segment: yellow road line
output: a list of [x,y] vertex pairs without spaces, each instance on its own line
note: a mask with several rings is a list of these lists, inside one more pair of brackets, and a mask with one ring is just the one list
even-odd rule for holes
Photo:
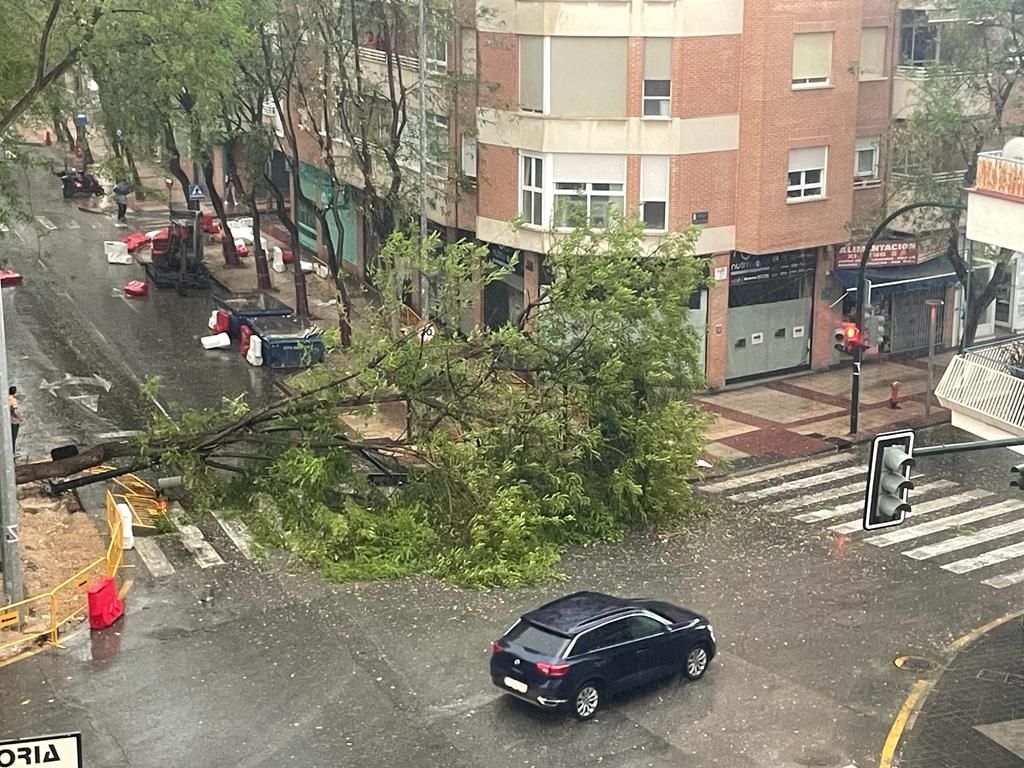
[[890,729],[882,749],[879,765],[879,768],[891,768],[893,759],[908,720],[917,705],[918,701],[931,685],[929,681],[919,680],[914,685],[895,718]]

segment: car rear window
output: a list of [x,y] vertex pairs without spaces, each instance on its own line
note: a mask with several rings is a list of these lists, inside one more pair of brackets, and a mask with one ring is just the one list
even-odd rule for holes
[[569,642],[568,638],[548,631],[525,621],[521,621],[507,633],[506,638],[531,652],[552,657],[558,657]]

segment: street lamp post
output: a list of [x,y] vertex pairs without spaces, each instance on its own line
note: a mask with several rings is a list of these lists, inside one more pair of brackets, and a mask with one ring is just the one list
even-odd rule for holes
[[[0,417],[0,490],[0,553],[2,557],[2,570],[4,594],[0,595],[6,603],[18,602],[24,598],[20,555],[16,481],[14,461],[14,444],[11,426],[11,413],[5,402]],[[0,394],[6,397],[8,384],[5,328],[2,291],[0,291]]]
[[[909,211],[924,208],[937,208],[955,211],[962,210],[962,205],[931,202],[921,202],[902,206],[891,213],[877,225],[870,235],[863,250],[859,266],[857,298],[854,322],[859,330],[863,328],[865,301],[867,265],[872,247],[891,221]],[[858,418],[861,368],[863,359],[863,345],[857,345],[854,352],[851,392],[850,417],[850,435],[856,435],[858,431]]]

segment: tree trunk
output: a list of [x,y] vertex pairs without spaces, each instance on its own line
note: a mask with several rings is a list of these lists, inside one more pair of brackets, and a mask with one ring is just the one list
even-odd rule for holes
[[133,188],[136,199],[141,201],[146,199],[146,192],[134,158],[134,155],[127,143],[124,145],[125,155],[125,160],[131,176]]
[[[203,163],[202,169],[209,196],[210,201],[221,224],[222,230],[222,250],[226,267],[237,267],[241,265],[229,227],[225,208],[221,197],[215,186],[214,169],[214,162],[210,159]],[[254,240],[258,241],[260,236],[254,221]]]
[[310,316],[306,279],[301,264],[301,244],[299,236],[297,210],[301,193],[301,183],[297,156],[289,161],[292,186],[295,193],[293,199],[294,209],[292,215],[294,226],[290,228],[291,249],[293,254],[293,272],[295,291],[295,314],[306,319]]
[[164,127],[164,137],[165,147],[168,152],[168,157],[167,164],[168,170],[172,175],[181,185],[186,201],[188,198],[188,190],[190,181],[188,176],[182,167],[180,153],[174,135],[173,128],[169,122],[165,122]]
[[977,328],[983,315],[989,306],[995,299],[1006,272],[1006,261],[1000,260],[995,263],[992,275],[987,284],[979,291],[972,291],[976,295],[971,296],[964,322],[964,330],[962,346],[966,348],[974,344]]
[[336,245],[327,222],[328,213],[324,211],[317,211],[326,240],[329,270],[335,285],[341,346],[345,348],[351,347],[352,333],[351,319],[352,315],[351,300],[344,279],[344,273],[342,267],[345,231],[335,208],[330,209],[337,224],[339,235],[339,241]]
[[[308,299],[306,291],[305,278],[301,271],[298,228],[296,219],[293,212],[289,213],[286,207],[284,192],[275,184],[273,179],[268,173],[264,173],[264,180],[275,201],[279,221],[289,230],[290,244],[294,258],[293,267],[295,274],[296,298],[296,314],[305,317],[309,317]],[[300,311],[300,297],[301,305],[305,307],[304,313]]]
[[257,279],[257,287],[261,290],[270,290],[272,287],[269,267],[266,253],[262,246],[262,239],[259,235],[261,228],[261,215],[255,192],[249,198],[249,207],[253,222],[253,227],[255,239],[254,244],[254,256]]

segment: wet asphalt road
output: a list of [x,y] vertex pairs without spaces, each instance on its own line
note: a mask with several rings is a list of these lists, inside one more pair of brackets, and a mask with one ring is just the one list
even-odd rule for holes
[[[60,443],[94,441],[98,435],[141,427],[149,410],[138,394],[139,385],[152,375],[160,377],[160,403],[172,413],[185,408],[213,407],[243,392],[255,403],[273,395],[270,374],[247,365],[236,352],[202,350],[199,338],[208,333],[206,322],[213,305],[208,291],[182,298],[174,291],[152,291],[146,299],[128,299],[120,291],[126,281],[145,278],[140,265],[107,265],[102,244],[134,229],[147,231],[166,225],[162,212],[129,215],[129,230],[116,229],[112,216],[85,212],[62,198],[59,181],[43,169],[25,171],[22,188],[32,221],[14,226],[0,238],[0,261],[24,275],[21,287],[3,290],[8,338],[9,377],[19,388],[25,422],[19,442],[22,452],[38,458]],[[109,391],[96,379],[95,375],[110,383]]]

